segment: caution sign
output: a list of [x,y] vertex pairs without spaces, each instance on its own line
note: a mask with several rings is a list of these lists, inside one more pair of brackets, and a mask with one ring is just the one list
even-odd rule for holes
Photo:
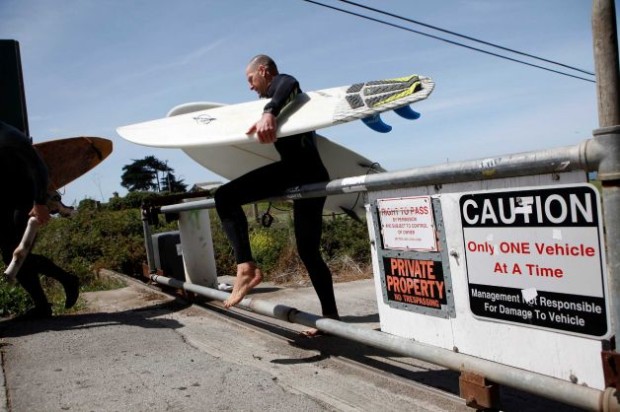
[[595,188],[589,185],[576,185],[530,190],[473,193],[461,196],[459,203],[461,215],[469,288],[470,308],[476,316],[581,335],[603,337],[610,331],[606,295],[606,284],[599,197]]
[[447,303],[446,294],[446,284],[441,261],[412,259],[399,257],[390,257],[384,256],[383,261],[385,277],[385,284],[388,302],[389,301],[439,309]]

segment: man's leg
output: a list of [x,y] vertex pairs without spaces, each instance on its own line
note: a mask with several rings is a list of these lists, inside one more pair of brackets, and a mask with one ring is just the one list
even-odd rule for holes
[[288,187],[287,176],[280,162],[278,162],[255,170],[221,186],[216,191],[214,196],[216,205],[216,209],[222,223],[223,228],[233,248],[237,265],[237,277],[230,297],[223,302],[226,308],[237,304],[256,286],[262,281],[263,277],[262,273],[255,263],[251,251],[248,230],[248,223],[242,205],[266,198],[280,193]]
[[[33,317],[47,317],[51,316],[51,309],[41,285],[37,272],[27,263],[30,257],[28,256],[17,275],[16,279],[29,295],[33,301],[35,308],[29,313]],[[18,244],[13,240],[14,236],[13,225],[6,225],[4,220],[0,231],[0,248],[2,252],[3,261],[7,264],[11,260],[13,251]]]
[[[338,311],[335,298],[332,275],[320,252],[320,243],[322,232],[322,215],[325,198],[298,199],[294,203],[294,221],[296,241],[299,255],[306,268],[321,305],[323,316],[333,319],[339,319]],[[302,333],[310,338],[321,333],[315,329],[310,329]]]
[[31,297],[34,303],[35,307],[27,314],[34,318],[35,317],[39,317],[43,318],[52,316],[50,305],[42,288],[38,273],[27,266],[25,261],[24,264],[18,273],[16,279]]
[[65,308],[70,308],[74,306],[77,301],[79,294],[79,278],[75,275],[69,273],[58,266],[48,258],[42,255],[30,254],[24,264],[29,263],[35,272],[57,280],[62,285],[66,295],[65,304]]
[[[16,278],[32,299],[35,307],[30,314],[34,317],[47,317],[51,316],[51,311],[49,303],[41,285],[37,268],[32,263],[32,255],[28,255],[25,260]],[[13,251],[18,244],[26,228],[28,218],[27,203],[24,206],[12,211],[11,218],[2,225],[7,230],[5,246],[3,246],[3,261],[10,262]]]

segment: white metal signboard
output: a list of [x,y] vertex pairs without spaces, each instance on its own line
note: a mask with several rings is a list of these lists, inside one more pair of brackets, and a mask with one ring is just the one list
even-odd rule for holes
[[598,192],[589,184],[524,190],[480,192],[462,195],[459,202],[463,232],[469,287],[470,307],[475,316],[588,336],[605,337],[610,329],[607,311],[605,266]]
[[384,249],[426,251],[437,251],[436,235],[430,196],[408,197],[384,199],[377,200]]

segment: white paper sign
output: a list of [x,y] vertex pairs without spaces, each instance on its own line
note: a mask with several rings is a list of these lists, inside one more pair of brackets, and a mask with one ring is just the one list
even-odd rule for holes
[[437,245],[432,205],[430,196],[381,199],[377,200],[384,249],[423,251],[437,251]]

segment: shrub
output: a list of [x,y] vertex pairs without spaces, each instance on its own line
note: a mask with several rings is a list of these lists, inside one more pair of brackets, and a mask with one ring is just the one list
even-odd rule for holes
[[337,217],[330,220],[325,220],[323,225],[322,250],[327,259],[333,259],[339,256],[347,256],[358,262],[370,262],[370,246],[366,222],[359,222],[346,217]]
[[41,230],[34,251],[50,257],[56,264],[77,275],[87,282],[91,279],[95,271],[101,268],[114,270],[132,275],[139,272],[141,265],[136,263],[144,259],[144,243],[142,235],[143,230],[139,211],[135,209],[131,210],[110,211],[106,210],[94,210],[90,208],[79,208],[78,213],[68,218],[62,218],[54,219]]
[[[101,281],[96,274],[98,269],[104,268],[130,275],[142,274],[142,266],[146,261],[146,257],[140,209],[135,207],[150,196],[146,193],[128,194],[127,199],[113,198],[108,205],[99,205],[96,201],[88,199],[81,201],[76,214],[68,218],[54,218],[39,233],[34,252],[47,256],[64,269],[79,276],[84,290],[100,287]],[[250,238],[254,258],[262,267],[267,280],[289,280],[305,270],[297,255],[292,219],[289,206],[273,208],[274,222],[271,227],[265,228],[253,218],[249,218]],[[345,265],[345,271],[354,266],[365,267],[370,263],[370,252],[366,225],[345,217],[338,217],[324,220],[321,248],[323,255],[335,272]],[[236,266],[233,251],[225,235],[220,221],[214,210],[210,210],[211,229],[218,275],[236,275]],[[20,312],[28,305],[29,297],[18,284],[10,284],[3,280],[0,284],[0,316]],[[64,303],[64,292],[56,281],[44,281],[46,292],[52,301]],[[178,229],[177,221],[150,227],[154,233]],[[247,210],[250,217],[253,208],[249,206]]]
[[[28,296],[24,289],[16,282],[12,283],[7,280],[3,275],[0,279],[0,316],[2,317],[24,312],[28,306],[30,301]],[[0,265],[2,271],[3,273],[6,268]]]
[[259,227],[253,229],[250,233],[250,242],[254,258],[261,267],[265,273],[270,273],[277,265],[283,250],[290,241],[290,237],[288,228],[269,228]]
[[215,264],[218,276],[234,276],[236,273],[236,264],[233,250],[224,232],[220,221],[215,210],[210,210],[211,231],[215,258]]
[[157,193],[151,192],[133,191],[135,192],[130,192],[124,197],[116,196],[110,199],[110,200],[105,206],[111,210],[139,209],[144,201],[155,198],[159,196]]

